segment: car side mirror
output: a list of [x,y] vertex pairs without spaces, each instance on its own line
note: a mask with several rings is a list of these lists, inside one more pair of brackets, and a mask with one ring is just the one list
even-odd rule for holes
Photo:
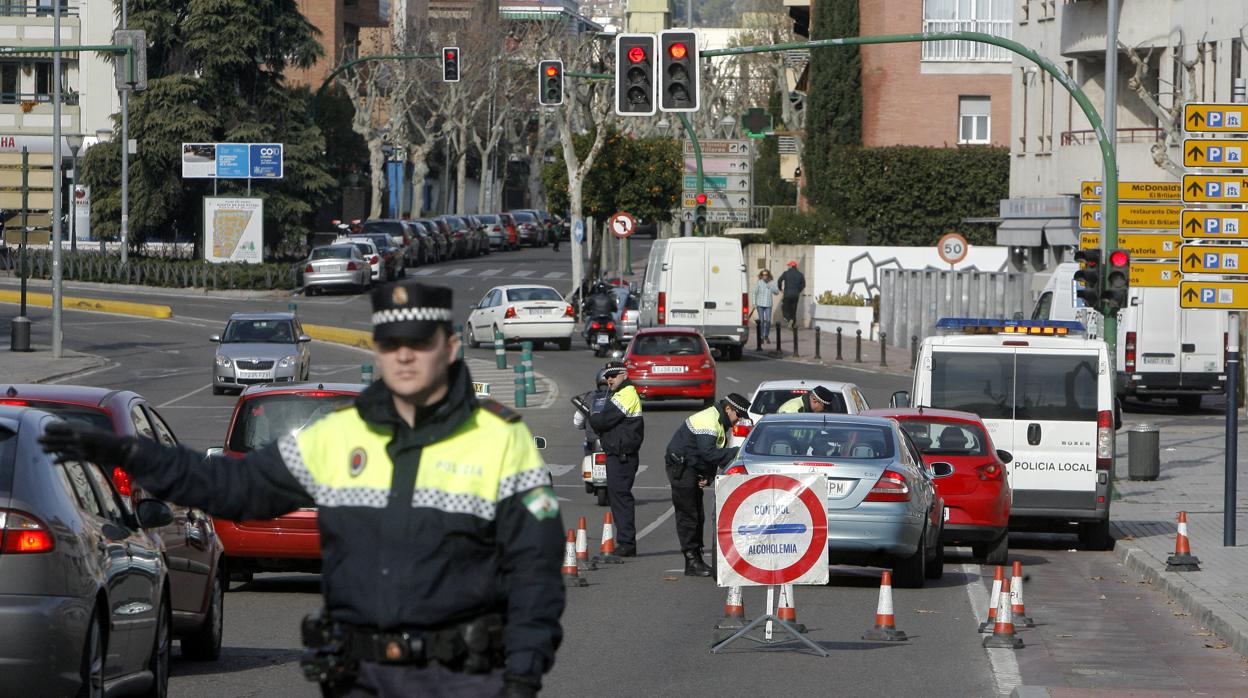
[[544,437],[538,436],[533,436],[535,447],[540,450],[544,450],[547,445],[547,441]]
[[298,338],[298,343],[306,343],[312,341],[312,336],[305,334],[301,334]]
[[219,447],[214,447],[206,449],[204,454],[205,458],[218,457],[224,455],[224,449]]
[[166,526],[173,522],[173,512],[167,504],[157,499],[144,499],[139,502],[136,508],[136,517],[141,528],[150,529]]
[[906,408],[910,407],[910,395],[908,391],[896,391],[891,395],[889,402],[889,407],[894,408]]
[[931,464],[933,479],[938,479],[948,477],[954,473],[954,469],[951,463],[944,462],[936,462]]
[[212,335],[209,337],[209,341],[214,343],[218,343],[222,340],[220,335]]
[[1007,464],[1011,463],[1013,458],[1011,453],[1004,450],[998,449],[996,452],[997,457],[1002,463]]

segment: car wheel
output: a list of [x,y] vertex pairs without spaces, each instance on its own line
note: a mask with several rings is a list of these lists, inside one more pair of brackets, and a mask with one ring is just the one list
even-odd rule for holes
[[167,598],[161,600],[156,631],[152,649],[147,666],[153,677],[153,682],[145,694],[146,698],[165,698],[168,694],[169,667],[172,644],[172,626],[169,602]]
[[469,322],[467,326],[467,342],[469,347],[474,349],[479,348],[481,343],[475,338],[475,332],[471,323]]
[[562,339],[557,341],[557,345],[560,351],[570,351],[572,341],[569,337],[568,339]]
[[893,584],[899,588],[922,588],[925,582],[925,571],[927,552],[927,531],[925,526],[919,538],[919,542],[915,552],[910,556],[897,562],[893,567]]
[[601,507],[609,506],[608,492],[606,487],[596,487],[595,490],[597,505]]
[[1008,533],[1003,533],[998,539],[984,543],[972,544],[972,552],[975,556],[984,559],[984,564],[993,565],[1003,565],[1007,563],[1009,550],[1008,545]]
[[1109,530],[1109,520],[1104,521],[1084,522],[1079,524],[1079,538],[1080,548],[1086,550],[1101,551],[1113,549],[1114,541]]
[[218,387],[215,384],[212,388],[213,395],[223,395],[227,393],[226,389]]
[[77,698],[104,698],[104,669],[106,653],[106,640],[102,626],[103,622],[97,610],[91,618],[83,648],[82,664],[80,669],[81,685],[77,694]]
[[942,529],[935,538],[936,543],[934,547],[935,551],[931,560],[926,563],[925,572],[926,579],[933,580],[938,580],[943,577],[945,554],[944,545],[941,541],[943,534],[943,526]]
[[220,655],[223,635],[223,619],[224,585],[219,572],[212,578],[211,595],[208,611],[200,628],[190,635],[183,637],[181,641],[181,656],[186,659],[201,661],[209,661],[218,659]]

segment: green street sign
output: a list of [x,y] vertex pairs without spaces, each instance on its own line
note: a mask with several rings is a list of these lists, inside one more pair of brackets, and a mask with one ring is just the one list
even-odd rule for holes
[[773,130],[773,121],[772,117],[768,112],[761,108],[754,107],[749,109],[741,118],[741,123],[744,133],[751,138],[763,138]]

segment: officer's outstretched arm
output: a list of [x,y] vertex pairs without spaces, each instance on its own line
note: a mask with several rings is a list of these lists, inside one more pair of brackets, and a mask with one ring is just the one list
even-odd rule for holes
[[560,570],[564,545],[564,534],[557,498],[551,485],[550,474],[533,443],[529,430],[521,422],[512,423],[508,442],[504,450],[496,518],[497,533],[504,587],[508,597],[507,620],[504,635],[507,674],[538,678],[550,669],[562,637],[560,620],[565,604],[565,591]]

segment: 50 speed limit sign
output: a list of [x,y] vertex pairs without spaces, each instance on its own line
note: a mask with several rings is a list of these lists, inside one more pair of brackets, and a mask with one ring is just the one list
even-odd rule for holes
[[938,240],[938,254],[943,261],[951,265],[959,263],[965,259],[969,251],[969,245],[964,237],[957,233],[947,233]]
[[748,586],[790,584],[826,584],[828,579],[827,520],[826,510],[827,480],[823,474],[769,475],[730,475],[717,478],[715,485],[717,507],[716,530],[717,582],[718,586]]

